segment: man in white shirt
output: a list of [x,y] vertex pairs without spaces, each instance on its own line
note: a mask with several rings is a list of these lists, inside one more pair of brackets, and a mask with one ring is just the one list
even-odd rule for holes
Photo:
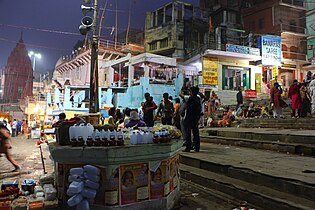
[[12,137],[15,137],[16,136],[17,128],[17,122],[15,118],[12,123]]

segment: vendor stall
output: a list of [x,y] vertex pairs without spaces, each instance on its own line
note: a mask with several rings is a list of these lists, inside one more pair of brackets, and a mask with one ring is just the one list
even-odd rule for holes
[[[120,135],[121,131],[117,131],[116,140],[115,146],[110,146],[111,135],[109,130],[108,141],[104,138],[98,139],[98,135],[103,137],[104,130],[97,131],[93,138],[93,144],[85,141],[83,147],[78,140],[75,145],[71,139],[72,145],[59,145],[58,142],[49,143],[50,151],[55,163],[56,173],[56,183],[58,198],[65,205],[69,204],[69,194],[67,195],[69,184],[70,169],[78,167],[83,167],[87,164],[97,167],[100,171],[99,187],[94,200],[90,203],[91,209],[172,209],[178,204],[180,195],[179,190],[179,157],[178,153],[183,143],[175,132],[170,130],[168,139],[168,131],[163,130],[155,132],[149,131],[150,127],[148,131],[131,131],[129,136],[124,133],[124,139],[123,143],[119,143]],[[135,138],[140,136],[140,144],[135,144]],[[153,139],[149,140],[150,134]],[[128,140],[130,136],[132,141]]]

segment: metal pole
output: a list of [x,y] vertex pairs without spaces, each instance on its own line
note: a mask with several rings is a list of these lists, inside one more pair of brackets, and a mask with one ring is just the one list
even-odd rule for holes
[[91,58],[90,80],[90,94],[89,111],[90,113],[94,113],[98,112],[98,51],[98,37],[96,33],[96,27],[98,12],[98,0],[94,0],[94,18],[92,27],[93,33],[92,39]]

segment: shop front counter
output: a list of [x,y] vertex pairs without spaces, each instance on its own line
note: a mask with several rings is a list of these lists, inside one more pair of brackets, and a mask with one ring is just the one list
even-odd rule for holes
[[81,147],[61,146],[54,142],[49,144],[50,151],[55,164],[56,180],[56,186],[58,194],[58,198],[65,206],[69,197],[66,193],[69,185],[68,178],[70,169],[76,167],[80,167],[88,164],[99,167],[101,171],[100,178],[100,186],[97,192],[96,198],[90,202],[91,209],[151,209],[171,209],[179,205],[180,192],[179,177],[179,152],[183,144],[183,140],[173,140],[168,143],[131,145],[127,139],[124,146],[110,146],[106,147],[96,146],[85,146]]

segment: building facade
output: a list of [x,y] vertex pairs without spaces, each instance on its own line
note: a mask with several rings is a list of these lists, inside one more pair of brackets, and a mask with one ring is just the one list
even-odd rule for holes
[[[267,0],[263,1],[259,0],[250,0],[246,3],[247,8],[243,9],[244,30],[257,34],[266,34],[280,36],[282,40],[282,57],[281,66],[278,66],[278,79],[285,87],[289,87],[293,80],[297,79],[302,82],[304,76],[304,72],[302,69],[303,65],[307,62],[306,53],[306,40],[307,36],[305,16],[306,12],[304,1],[286,0]],[[268,67],[272,69],[272,66]]]

